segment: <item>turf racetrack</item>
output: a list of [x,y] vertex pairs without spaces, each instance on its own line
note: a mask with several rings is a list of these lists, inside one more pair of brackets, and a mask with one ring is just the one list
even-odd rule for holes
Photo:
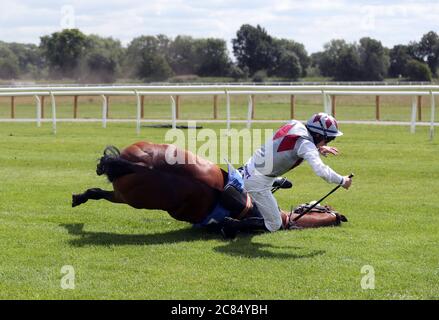
[[[345,125],[340,129],[346,134],[334,143],[341,151],[341,156],[326,158],[325,162],[342,174],[355,173],[354,183],[349,192],[341,188],[326,201],[349,218],[349,222],[340,227],[243,236],[232,242],[222,240],[221,236],[192,228],[189,224],[177,221],[164,212],[139,210],[102,201],[90,203],[71,209],[71,194],[92,187],[111,188],[105,179],[95,175],[96,161],[105,146],[111,143],[121,148],[140,139],[163,143],[165,129],[142,128],[140,138],[135,135],[134,124],[110,124],[106,130],[98,124],[60,123],[57,136],[51,135],[51,124],[45,124],[39,129],[33,124],[11,124],[1,123],[0,132],[0,299],[320,299],[439,299],[439,208],[438,197],[439,183],[438,140],[428,142],[428,128],[417,128],[417,134],[410,134],[408,127]],[[320,198],[333,187],[314,175],[306,163],[288,174],[295,184],[292,190],[282,190],[275,194],[282,208]],[[63,275],[60,268],[69,264],[75,269],[75,290],[62,289],[60,285]],[[371,265],[375,273],[375,289],[362,289],[362,267]],[[208,125],[216,129],[224,127]]]

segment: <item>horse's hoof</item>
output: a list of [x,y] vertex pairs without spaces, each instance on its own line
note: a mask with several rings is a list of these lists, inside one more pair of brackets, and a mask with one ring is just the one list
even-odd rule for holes
[[81,195],[74,195],[76,194],[72,195],[72,207],[74,207],[78,206],[83,203],[86,202],[82,200]]

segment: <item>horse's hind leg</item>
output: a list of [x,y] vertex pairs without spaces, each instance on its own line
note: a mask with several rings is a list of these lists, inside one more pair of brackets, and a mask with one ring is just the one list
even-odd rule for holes
[[120,203],[121,201],[115,196],[115,192],[113,191],[109,191],[103,190],[99,188],[91,188],[80,194],[76,194],[72,195],[72,207],[75,207],[80,205],[86,202],[91,199],[92,200],[99,200],[104,199],[108,201],[116,203]]

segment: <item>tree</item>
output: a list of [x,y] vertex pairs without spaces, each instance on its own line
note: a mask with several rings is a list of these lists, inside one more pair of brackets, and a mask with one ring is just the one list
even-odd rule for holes
[[167,61],[164,56],[157,54],[151,54],[144,52],[142,61],[139,66],[138,75],[142,78],[147,81],[162,81],[167,79],[173,75],[173,72]]
[[367,81],[379,81],[383,80],[387,73],[389,62],[388,54],[386,50],[379,41],[369,38],[362,38],[359,43],[347,43],[343,40],[332,40],[324,46],[324,51],[313,55],[313,63],[318,65],[322,75],[334,78],[335,80],[348,81],[356,81],[360,80]]
[[357,81],[363,79],[362,73],[362,69],[361,60],[357,47],[353,44],[343,49],[340,53],[338,61],[336,61],[336,70],[334,76],[336,80],[347,81]]
[[266,70],[260,70],[256,72],[255,72],[252,78],[252,81],[258,83],[265,82],[267,77],[267,73]]
[[437,69],[439,65],[439,57],[438,53],[439,43],[439,37],[436,32],[431,31],[425,34],[424,34],[421,40],[418,45],[418,51],[419,57],[422,62],[426,61],[433,75],[437,75]]
[[260,26],[255,27],[246,24],[241,26],[237,33],[237,37],[232,40],[234,57],[236,57],[238,65],[242,69],[247,66],[251,74],[253,74],[259,70],[269,70],[274,68],[275,57],[273,47],[273,38]]
[[36,45],[32,44],[13,43],[5,44],[12,52],[18,60],[19,70],[20,75],[30,74],[31,73],[35,76],[41,75],[42,70],[45,65],[44,60],[39,49]]
[[361,61],[357,46],[354,44],[349,44],[344,40],[331,40],[330,42],[324,45],[324,51],[318,55],[319,68],[323,76],[331,77],[336,80],[347,81],[359,80],[361,77]]
[[14,79],[18,77],[19,71],[19,62],[17,58],[14,54],[4,43],[0,43],[0,78],[5,79]]
[[82,75],[85,81],[90,82],[104,82],[109,83],[115,81],[117,76],[120,71],[120,65],[124,50],[121,45],[120,41],[109,38],[105,38],[95,35],[91,35],[87,37],[87,49],[82,62]]
[[393,77],[398,77],[406,75],[406,65],[409,60],[414,59],[410,55],[408,46],[404,45],[395,45],[390,51],[389,56],[390,60],[389,75]]
[[279,54],[277,63],[276,64],[276,69],[274,70],[274,74],[281,77],[289,78],[293,80],[297,80],[302,74],[302,68],[299,57],[294,52],[286,50],[282,50]]
[[62,31],[53,33],[49,36],[45,36],[41,37],[40,47],[44,56],[48,62],[50,75],[53,77],[78,77],[78,67],[81,59],[85,52],[87,44],[87,37],[82,32],[77,29],[65,29]]
[[246,79],[249,77],[248,70],[243,70],[240,68],[234,63],[232,63],[229,69],[229,74],[227,74],[235,80]]
[[313,67],[318,67],[322,62],[321,63],[324,53],[322,52],[315,52],[310,55],[310,66]]
[[195,74],[199,68],[199,62],[197,55],[196,41],[192,37],[188,36],[183,36],[179,35],[170,43],[169,50],[169,62],[171,66],[173,71],[178,75],[182,75]]
[[412,59],[407,62],[405,73],[409,80],[416,81],[431,81],[432,79],[432,74],[430,69],[427,64],[414,59]]
[[196,70],[196,74],[200,76],[225,76],[228,74],[231,64],[231,62],[227,52],[227,46],[225,41],[221,39],[214,39],[210,38],[208,39],[201,39],[196,41],[196,54],[198,58],[199,62],[198,70]]
[[138,77],[138,70],[143,58],[143,51],[145,50],[154,52],[158,51],[157,45],[158,41],[155,37],[151,36],[141,36],[135,38],[128,44],[125,55],[122,61],[122,66],[123,72],[126,77]]
[[157,40],[157,48],[159,53],[167,57],[169,56],[170,49],[170,45],[172,42],[172,40],[165,35],[161,34],[160,34],[155,37]]
[[437,43],[432,49],[432,54],[433,52],[434,60],[433,57],[429,63],[430,68],[432,72],[435,76],[438,76],[439,60],[439,43]]
[[[292,40],[282,39],[276,39],[275,37],[274,41],[276,60],[276,64],[278,64],[282,61],[284,63],[280,63],[285,67],[286,60],[289,60],[296,65],[288,67],[290,71],[287,73],[291,76],[286,76],[288,77],[296,79],[299,77],[306,77],[307,68],[310,66],[311,60],[303,44],[296,42]],[[281,71],[283,67],[277,66],[276,67],[277,70]],[[279,72],[277,75],[282,76]],[[297,71],[300,74],[296,74]]]
[[366,37],[359,40],[360,44],[358,48],[360,56],[361,62],[361,78],[366,81],[382,81],[387,74],[389,66],[389,58],[385,51],[385,50],[380,41],[375,40],[371,38]]
[[168,52],[170,45],[170,41],[166,36],[161,35],[157,36],[144,36],[138,37],[132,40],[127,49],[124,64],[124,68],[128,74],[128,76],[140,78],[150,81],[157,81],[164,80],[172,76],[173,73],[167,59]]
[[[437,69],[439,66],[439,37],[435,32],[431,31],[425,34],[424,34],[420,42],[411,41],[408,45],[395,45],[390,51],[390,63],[389,74],[393,76],[397,76],[401,75],[412,80],[417,79],[421,81],[430,81],[431,75],[437,75]],[[429,71],[425,70],[426,65]],[[415,63],[416,60],[419,63]]]
[[324,51],[319,53],[314,56],[319,58],[315,62],[317,63],[322,75],[329,77],[336,77],[339,60],[342,52],[347,50],[349,46],[345,40],[332,40],[324,45]]

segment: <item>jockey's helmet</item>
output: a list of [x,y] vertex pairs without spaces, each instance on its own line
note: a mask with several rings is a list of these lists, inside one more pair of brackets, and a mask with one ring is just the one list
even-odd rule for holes
[[337,121],[334,117],[325,113],[316,113],[307,121],[306,126],[311,133],[315,133],[319,134],[324,137],[325,141],[330,141],[334,139],[339,136],[344,134],[339,130]]

